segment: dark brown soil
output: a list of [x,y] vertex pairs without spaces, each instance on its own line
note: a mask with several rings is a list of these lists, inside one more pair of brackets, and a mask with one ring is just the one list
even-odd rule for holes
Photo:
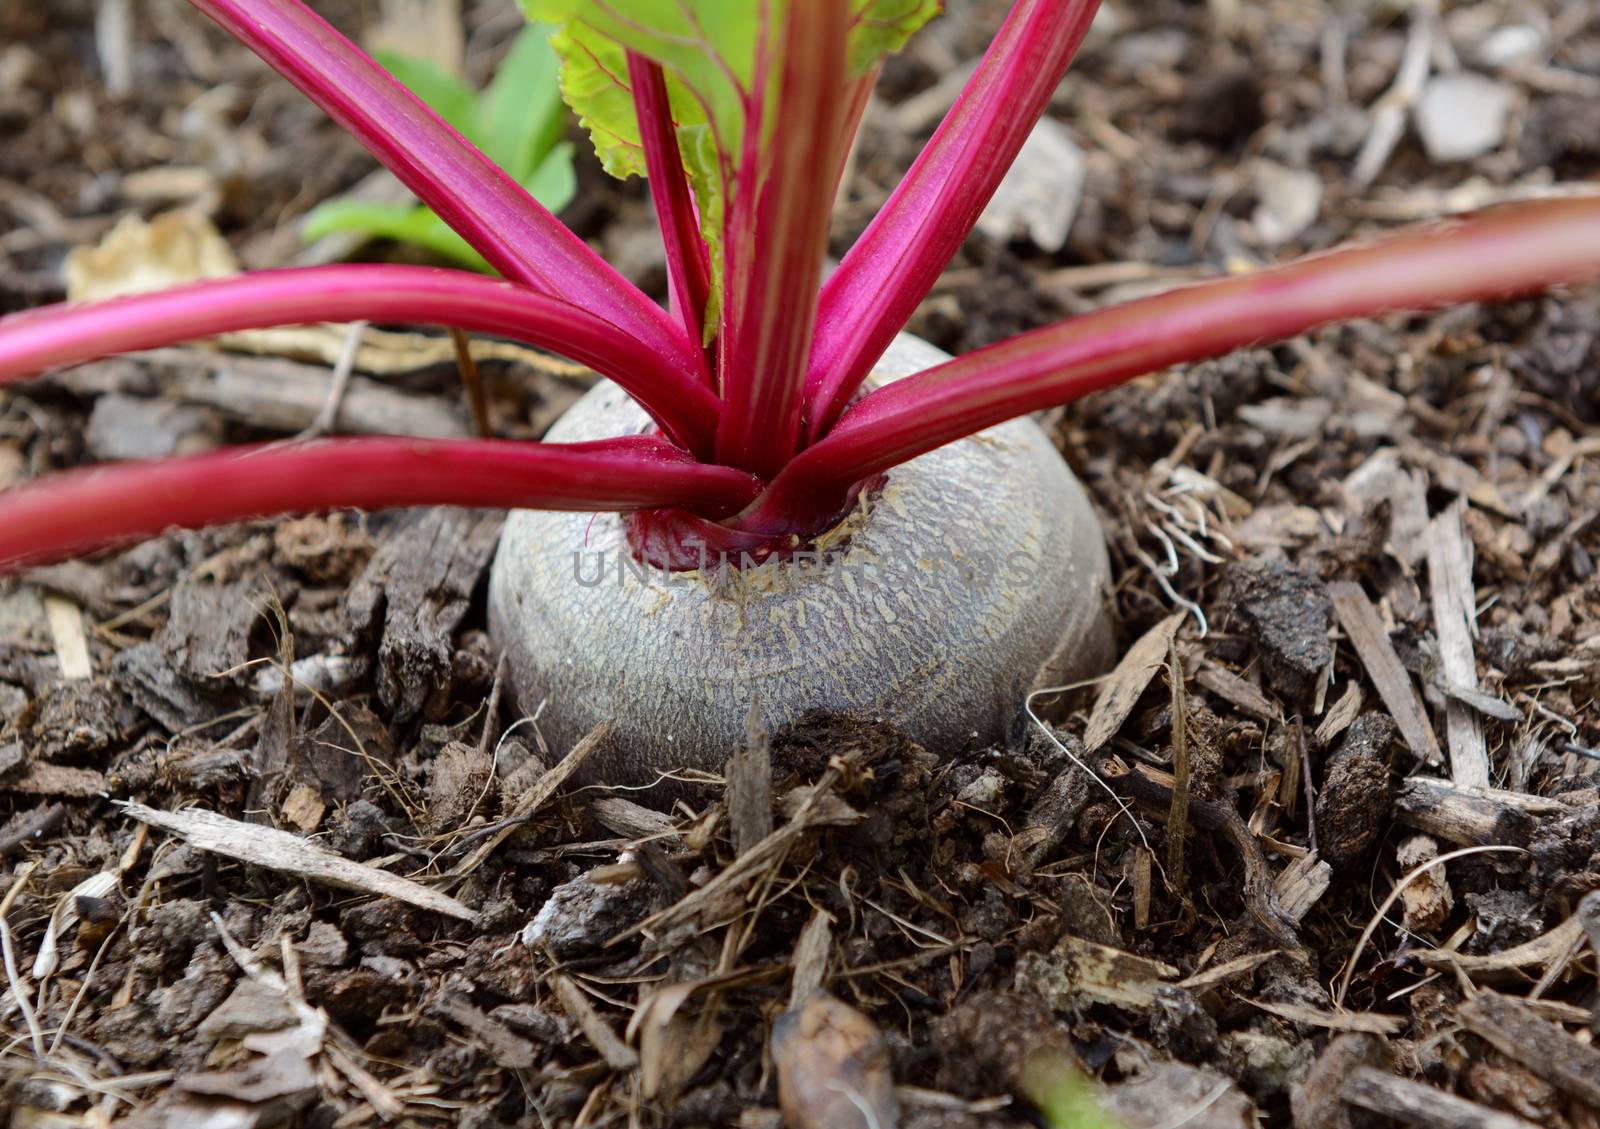
[[[1126,1126],[1378,1126],[1397,1113],[1441,1127],[1491,1113],[1557,1129],[1600,1125],[1596,952],[1600,939],[1600,649],[1599,296],[1580,294],[1349,326],[1136,382],[1049,417],[1107,522],[1123,644],[1148,654],[1112,676],[1129,707],[1112,716],[1085,690],[1047,702],[1052,728],[1020,721],[1012,744],[953,757],[878,727],[825,718],[772,738],[772,779],[659,813],[596,789],[548,794],[572,749],[548,748],[500,684],[481,599],[499,516],[455,511],[314,517],[171,535],[125,552],[0,581],[0,816],[6,985],[0,1095],[17,1125],[551,1126],[844,1124],[896,1101],[904,1126],[1048,1125],[1062,1077],[1086,1076]],[[958,353],[1116,299],[1439,214],[1549,188],[1593,191],[1600,178],[1600,16],[1586,0],[1445,6],[1433,54],[1497,76],[1517,96],[1505,139],[1473,163],[1440,166],[1408,132],[1367,190],[1350,172],[1415,25],[1334,4],[1117,4],[1057,96],[1052,111],[1086,155],[1084,201],[1061,251],[973,237],[910,328]],[[372,171],[360,147],[177,0],[134,5],[129,94],[107,92],[94,2],[0,5],[0,312],[60,298],[64,256],[126,216],[188,204],[208,213],[246,267],[298,262],[297,217]],[[188,349],[82,367],[0,392],[0,489],[78,463],[292,434],[195,390],[233,366],[269,390],[327,365]],[[835,231],[842,254],[933,126],[901,111],[983,47],[1005,4],[951,0],[949,14],[887,68]],[[648,288],[664,281],[642,190],[608,183],[587,158],[569,221]],[[305,878],[303,864],[238,860],[250,827],[293,831],[320,849],[451,898],[474,920]],[[546,364],[485,364],[495,430],[537,434],[582,382]],[[1323,195],[1314,219],[1279,243],[1261,238],[1262,162],[1307,173]],[[468,427],[452,365],[436,364],[370,384],[446,430]],[[247,824],[211,852],[130,816],[125,799],[165,814],[200,808]],[[517,26],[509,0],[467,3],[471,71],[481,74]],[[1497,71],[1482,60],[1496,34],[1526,24],[1552,46]],[[372,27],[378,4],[317,5],[352,31]],[[1445,607],[1477,610],[1466,670]],[[1481,753],[1493,791],[1457,789]],[[807,1100],[846,1091],[860,1099],[821,1114]],[[87,641],[88,677],[71,677],[76,638]]]

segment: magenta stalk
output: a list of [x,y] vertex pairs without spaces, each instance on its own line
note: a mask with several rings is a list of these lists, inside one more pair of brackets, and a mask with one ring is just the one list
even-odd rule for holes
[[1503,299],[1600,277],[1600,199],[1585,198],[1512,206],[1412,229],[1366,244],[1310,256],[1275,269],[1208,282],[1084,315],[980,350],[870,393],[844,414],[831,433],[796,457],[748,514],[734,523],[742,529],[774,534],[830,518],[851,485],[916,456],[1010,418],[1064,403],[1146,373],[1215,356],[1249,345],[1281,340],[1330,322],[1471,301]]
[[327,440],[298,445],[254,447],[153,462],[96,467],[62,474],[0,494],[0,568],[8,570],[74,555],[179,528],[196,528],[257,517],[343,508],[376,509],[399,506],[444,505],[582,511],[622,511],[667,505],[687,507],[715,517],[748,502],[760,484],[743,472],[698,463],[663,440],[642,437],[573,444],[540,444],[517,441],[367,438]]
[[1099,0],[1018,0],[967,86],[899,186],[831,276],[821,292],[816,338],[807,379],[808,441],[815,441],[832,426],[893,337],[904,326],[967,237],[1059,84],[1093,18]]
[[167,345],[242,330],[327,321],[360,320],[439,324],[516,338],[587,364],[627,389],[675,439],[694,452],[707,452],[722,408],[696,370],[696,350],[657,353],[590,312],[510,283],[455,270],[406,266],[337,265],[266,271],[91,304],[49,306],[0,319],[0,382],[116,353]]
[[668,316],[416,96],[300,0],[191,0],[192,4],[252,50],[366,146],[373,155],[506,277],[587,309],[656,348],[667,349],[684,337]]

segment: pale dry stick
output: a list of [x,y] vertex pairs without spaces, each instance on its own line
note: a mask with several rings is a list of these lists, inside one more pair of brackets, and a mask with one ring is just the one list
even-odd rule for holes
[[96,49],[106,81],[107,92],[115,99],[127,98],[132,89],[133,82],[132,45],[132,16],[130,0],[100,0],[95,20],[94,37]]
[[900,928],[908,941],[914,945],[920,944],[908,934],[914,933],[922,935],[941,946],[946,946],[958,943],[930,929],[919,926],[867,897],[861,896],[861,902],[876,910]]
[[1174,787],[1167,823],[1168,849],[1167,867],[1169,872],[1168,879],[1181,897],[1185,879],[1185,864],[1184,849],[1187,832],[1190,782],[1190,766],[1185,718],[1186,706],[1182,664],[1174,635],[1169,648],[1168,670],[1170,681]]
[[1370,129],[1351,174],[1352,187],[1364,192],[1378,176],[1404,132],[1407,113],[1420,95],[1430,72],[1438,0],[1417,0],[1411,7],[1411,25],[1401,62],[1393,83],[1374,105]]
[[[1532,1001],[1540,1000],[1566,970],[1569,964],[1577,955],[1584,942],[1584,936],[1575,932],[1566,945],[1564,951],[1549,963],[1534,986],[1527,994],[1527,1000]],[[1580,902],[1579,920],[1582,924],[1581,910],[1582,905]]]
[[[1426,537],[1430,595],[1443,675],[1453,684],[1475,692],[1479,687],[1473,643],[1475,608],[1471,553],[1463,526],[1464,498],[1459,500],[1428,525]],[[1446,742],[1454,784],[1464,787],[1487,788],[1490,783],[1490,765],[1481,721],[1476,711],[1457,700],[1446,702]]]
[[1344,20],[1335,15],[1326,20],[1320,42],[1320,69],[1327,98],[1332,105],[1340,107],[1347,106],[1349,101],[1347,55],[1349,33]]
[[950,1111],[956,1114],[964,1113],[974,1117],[1001,1114],[1015,1103],[1010,1094],[970,1100],[951,1094],[899,1082],[894,1088],[896,1097],[902,1107],[921,1108]]
[[1545,968],[1555,961],[1562,960],[1574,937],[1582,934],[1582,926],[1576,915],[1572,915],[1553,928],[1527,942],[1492,954],[1469,954],[1447,949],[1419,949],[1412,954],[1416,962],[1428,968],[1453,971],[1458,974],[1499,974],[1514,970],[1520,972],[1534,967]]
[[406,1103],[357,1061],[354,1050],[345,1048],[337,1041],[330,1041],[322,1048],[327,1060],[365,1099],[383,1121],[390,1122],[397,1120],[405,1111]]
[[607,1099],[615,1079],[615,1075],[608,1075],[593,1087],[573,1122],[574,1126],[583,1129],[601,1124],[604,1120],[599,1112]]
[[1356,582],[1341,581],[1328,584],[1328,593],[1333,603],[1336,618],[1409,747],[1418,758],[1430,765],[1443,764],[1444,757],[1432,728],[1418,700],[1409,675],[1400,661],[1374,606],[1362,587]]
[[[445,339],[426,334],[368,329],[363,338],[369,345],[359,351],[356,366],[360,371],[379,376],[412,372],[450,360],[454,354],[454,345]],[[479,339],[471,339],[470,352],[475,362],[502,361],[525,366],[545,375],[573,383],[587,384],[593,381],[595,373],[587,366],[510,342]]]
[[107,620],[94,625],[94,630],[101,635],[114,632],[126,625],[139,619],[162,606],[171,598],[172,589],[168,587],[163,589],[140,604],[116,615]]
[[0,915],[0,954],[3,958],[4,968],[12,995],[18,1006],[29,1032],[36,1059],[41,1062],[45,1061],[46,1055],[42,1032],[39,1027],[36,1014],[23,985],[16,965],[10,928],[4,917]]
[[[110,1113],[119,1103],[134,1107],[139,1105],[138,1091],[173,1081],[176,1071],[150,1071],[139,1074],[104,1077],[94,1075],[86,1065],[67,1061],[63,1058],[30,1073],[30,1078],[46,1086],[66,1085],[81,1090],[80,1096],[101,1095],[101,1110],[105,1116],[101,1119],[69,1120],[67,1124],[73,1126],[88,1125],[97,1126],[110,1124]],[[12,1121],[13,1125],[28,1124],[23,1121]]]
[[293,1001],[298,1004],[304,1004],[306,1000],[300,962],[298,952],[289,933],[285,932],[280,935],[280,962],[285,983]]
[[1527,512],[1541,501],[1571,470],[1578,460],[1600,454],[1600,436],[1590,435],[1573,442],[1539,477],[1535,482],[1521,497],[1513,503],[1519,512]]
[[247,724],[236,729],[215,740],[214,745],[224,746],[241,732],[249,729],[249,722],[257,717],[260,711],[255,706],[245,706],[216,716],[205,721],[199,722],[172,733],[163,743],[165,753],[171,756],[178,741],[226,722],[244,720]]
[[908,134],[914,134],[932,127],[940,120],[955,102],[977,68],[977,61],[973,60],[952,68],[933,86],[905,100],[887,111],[887,115],[900,130]]
[[[508,662],[508,654],[502,653],[497,663],[490,694],[485,705],[485,717],[478,745],[479,754],[486,752],[491,733],[499,712]],[[498,759],[500,743],[497,742],[494,759]]]
[[[1212,177],[1212,186],[1191,225],[1189,245],[1197,257],[1204,252],[1225,209],[1243,185],[1242,177],[1231,170],[1225,170]],[[1247,153],[1255,149],[1255,144],[1247,144]]]
[[[1162,283],[1169,289],[1204,277],[1208,274],[1205,267],[1166,266],[1138,261],[1117,261],[1060,268],[1036,276],[1039,285],[1049,291],[1073,293],[1095,291],[1130,283]],[[950,271],[943,276],[947,280],[956,272]]]
[[47,593],[43,600],[46,613],[47,623],[58,665],[58,677],[63,681],[82,681],[93,677],[93,665],[88,650],[83,612],[77,603],[58,595]]
[[836,979],[849,980],[867,976],[879,975],[902,968],[916,967],[938,958],[958,953],[969,947],[971,941],[963,941],[946,945],[923,949],[909,956],[857,966],[848,966],[840,969],[835,975]]
[[171,812],[154,809],[132,801],[114,801],[128,816],[178,836],[205,852],[341,889],[398,900],[457,920],[472,921],[476,915],[470,908],[432,888],[368,864],[355,862],[294,834],[261,825],[246,823],[203,809],[187,809]]
[[1528,854],[1524,848],[1505,845],[1483,845],[1463,848],[1439,856],[1420,865],[1404,876],[1380,905],[1362,933],[1355,948],[1345,963],[1334,1002],[1337,1007],[1342,1006],[1357,963],[1366,945],[1386,914],[1407,887],[1425,872],[1459,858],[1481,853],[1501,852]]
[[619,1074],[631,1073],[639,1064],[638,1055],[619,1038],[612,1027],[589,1002],[583,990],[576,981],[559,972],[551,974],[549,983],[562,1008],[575,1023],[610,1069]]
[[[1523,183],[1500,186],[1474,177],[1452,188],[1385,192],[1382,196],[1350,202],[1350,214],[1357,218],[1400,223],[1436,219],[1499,205],[1535,200],[1585,198],[1600,195],[1600,186],[1581,182]],[[1548,402],[1530,394],[1518,393],[1515,398],[1522,402],[1524,395],[1540,403]]]
[[1232,1089],[1232,1081],[1224,1079],[1203,1098],[1171,1120],[1158,1126],[1157,1129],[1178,1129],[1192,1121],[1211,1107]]
[[349,324],[341,349],[332,371],[332,383],[327,398],[317,416],[307,428],[290,441],[312,440],[332,433],[337,429],[338,415],[347,391],[363,337],[368,325],[367,321],[357,321]]
[[1534,1129],[1534,1124],[1522,1118],[1472,1102],[1443,1090],[1368,1067],[1357,1067],[1343,1082],[1339,1093],[1344,1102],[1376,1113],[1397,1122],[1435,1129]]

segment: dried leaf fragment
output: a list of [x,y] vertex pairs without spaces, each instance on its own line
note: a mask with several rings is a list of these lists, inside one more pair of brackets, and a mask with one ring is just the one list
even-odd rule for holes
[[[1453,894],[1443,867],[1426,871],[1403,891],[1404,925],[1408,931],[1423,934],[1430,933],[1442,927],[1454,905]],[[1401,870],[1407,873],[1439,857],[1439,843],[1431,837],[1419,834],[1408,837],[1396,848],[1396,862]]]
[[131,817],[179,836],[200,849],[254,865],[291,874],[336,887],[396,899],[450,917],[470,922],[475,916],[472,910],[458,900],[389,872],[352,861],[290,833],[234,820],[213,812],[194,809],[166,813],[129,800],[121,805]]
[[1093,708],[1084,738],[1085,750],[1091,754],[1104,746],[1118,731],[1166,658],[1184,614],[1176,614],[1158,623],[1129,648],[1101,689]]
[[64,268],[68,299],[73,302],[102,300],[163,289],[192,282],[233,276],[240,271],[229,245],[206,216],[192,209],[177,209],[146,221],[136,214],[123,217],[96,247],[77,247],[68,254]]
[[779,1018],[772,1031],[772,1050],[777,1069],[780,1103],[786,1125],[793,1129],[880,1129],[898,1124],[899,1116],[887,1046],[880,1032],[865,1015],[820,989]]

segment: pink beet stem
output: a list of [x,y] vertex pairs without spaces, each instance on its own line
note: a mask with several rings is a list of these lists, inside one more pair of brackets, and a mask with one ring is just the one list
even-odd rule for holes
[[970,81],[908,173],[824,286],[819,307],[816,340],[807,377],[807,441],[814,441],[831,427],[894,336],[903,327],[975,225],[1059,83],[1090,24],[1100,0],[1018,0]]
[[760,144],[763,128],[759,105],[746,124],[747,141],[730,228],[728,304],[721,376],[725,405],[717,440],[718,460],[770,478],[792,457],[800,440],[805,374],[812,347],[819,285],[833,197],[832,165],[849,98],[845,61],[850,12],[847,0],[808,0],[789,6],[781,37],[777,108],[769,144]]
[[506,277],[591,311],[661,352],[686,351],[692,344],[665,313],[596,254],[505,173],[367,55],[299,0],[191,0],[192,4],[243,42],[365,145],[394,174]]
[[1066,402],[1143,374],[1295,335],[1329,322],[1477,300],[1497,300],[1600,278],[1600,199],[1584,198],[1505,207],[1302,259],[1277,269],[1205,283],[1116,306],[1018,336],[878,389],[849,409],[829,435],[796,457],[738,526],[776,534],[824,519],[849,485],[923,453],[1017,416]]
[[364,509],[419,505],[447,505],[587,511],[676,506],[718,517],[752,498],[761,484],[744,472],[699,463],[660,438],[639,436],[571,445],[489,440],[337,439],[292,446],[244,448],[161,461],[91,468],[66,473],[0,493],[0,571],[74,555],[177,528],[192,528],[273,515],[350,507]]
[[716,429],[720,405],[695,368],[697,357],[677,350],[665,355],[637,341],[612,324],[584,310],[512,283],[462,271],[420,267],[358,264],[267,271],[92,304],[49,306],[0,319],[0,382],[115,353],[270,326],[356,319],[440,324],[511,337],[559,352],[610,377],[636,398],[667,432],[692,451],[705,452]]
[[698,219],[682,163],[663,70],[659,64],[629,50],[628,70],[646,160],[647,178],[663,239],[674,303],[688,335],[696,342],[702,341],[710,285],[707,252],[699,231]]

